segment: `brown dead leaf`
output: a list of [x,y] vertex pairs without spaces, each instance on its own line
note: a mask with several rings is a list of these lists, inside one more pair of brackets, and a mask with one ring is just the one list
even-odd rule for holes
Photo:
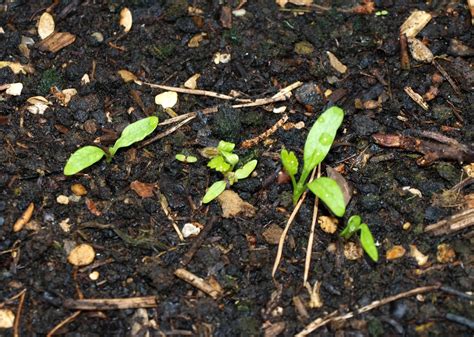
[[228,29],[232,28],[232,10],[230,6],[224,6],[221,8],[220,21],[223,28],[228,28]]
[[89,211],[93,214],[97,216],[101,216],[101,212],[97,209],[96,205],[92,199],[86,198],[85,201],[87,207]]
[[347,66],[344,65],[334,54],[329,51],[325,52],[327,53],[329,60],[331,66],[337,71],[342,74],[344,74],[347,70]]
[[197,48],[207,35],[206,33],[199,33],[195,35],[189,40],[188,45],[189,48]]
[[281,227],[276,224],[272,224],[264,230],[262,234],[262,235],[267,243],[271,244],[276,245],[278,244],[283,231]]
[[130,184],[130,188],[137,193],[140,197],[145,198],[149,198],[153,196],[153,192],[155,187],[155,184],[147,183],[143,183],[139,181],[135,180]]
[[231,190],[226,190],[219,195],[217,199],[220,204],[222,208],[224,218],[232,218],[238,216],[251,217],[255,216],[256,211],[254,206],[249,203],[242,200],[238,194]]
[[30,203],[26,210],[24,212],[21,216],[15,223],[13,226],[13,230],[14,232],[18,232],[22,230],[25,224],[29,222],[32,216],[32,214],[34,210],[34,203]]
[[139,80],[138,79],[133,73],[127,70],[123,69],[118,71],[117,72],[122,79],[125,83],[135,81]]
[[400,27],[400,33],[406,35],[407,38],[412,38],[416,36],[428,23],[432,17],[428,12],[418,10],[411,13],[410,15]]
[[346,207],[350,201],[352,197],[353,190],[349,183],[348,182],[341,173],[340,173],[335,169],[329,166],[326,166],[326,170],[327,174],[328,177],[335,180],[338,185],[343,193],[344,200]]

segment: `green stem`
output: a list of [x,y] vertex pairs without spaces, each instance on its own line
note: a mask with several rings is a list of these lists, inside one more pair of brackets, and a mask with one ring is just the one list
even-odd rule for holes
[[306,182],[308,178],[310,171],[303,171],[301,175],[299,180],[294,189],[293,198],[293,204],[296,205],[301,196],[304,192],[306,188]]

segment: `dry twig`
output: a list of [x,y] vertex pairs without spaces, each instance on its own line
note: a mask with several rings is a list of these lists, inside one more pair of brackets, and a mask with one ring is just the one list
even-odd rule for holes
[[424,230],[425,233],[429,233],[437,236],[446,234],[450,234],[455,232],[469,227],[474,225],[474,208],[468,209],[453,215],[434,224],[427,226]]
[[177,277],[181,279],[202,291],[214,299],[216,299],[222,295],[222,291],[220,291],[214,287],[208,282],[183,268],[179,268],[174,273]]
[[121,298],[105,299],[66,299],[63,304],[66,308],[70,309],[81,310],[116,310],[136,308],[151,308],[157,306],[157,300],[155,296],[148,296],[144,297]]
[[68,324],[73,321],[80,315],[81,311],[77,311],[59,323],[52,329],[48,332],[47,337],[51,337],[59,330],[64,326]]

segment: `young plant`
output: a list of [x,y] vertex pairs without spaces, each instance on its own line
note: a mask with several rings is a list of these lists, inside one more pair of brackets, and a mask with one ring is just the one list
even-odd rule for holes
[[281,158],[284,169],[291,178],[293,189],[293,203],[296,204],[307,187],[323,201],[334,214],[340,217],[344,215],[345,211],[345,205],[342,191],[335,181],[331,178],[323,177],[318,178],[307,185],[308,177],[313,169],[324,160],[330,149],[335,138],[336,133],[342,122],[344,115],[343,110],[337,106],[333,106],[321,114],[312,127],[307,137],[304,148],[304,155],[303,168],[298,182],[295,177],[298,171],[299,164],[296,156],[293,151],[288,152],[285,148],[281,150]]
[[188,164],[197,162],[197,158],[195,156],[182,154],[180,153],[181,154],[176,154],[175,159],[181,162]]
[[72,154],[68,160],[64,168],[64,175],[73,175],[101,160],[105,155],[107,162],[111,161],[118,149],[129,146],[137,142],[142,140],[153,132],[156,128],[158,124],[158,118],[155,116],[151,116],[137,121],[127,126],[123,131],[119,139],[115,142],[114,146],[104,150],[102,148],[95,146],[86,146],[79,149]]
[[247,178],[254,170],[257,165],[257,160],[251,160],[240,168],[234,171],[234,168],[239,161],[238,155],[231,152],[234,150],[235,144],[228,142],[220,141],[218,145],[216,153],[208,163],[207,166],[223,174],[225,179],[216,182],[210,186],[202,200],[204,204],[208,203],[218,197],[226,189],[227,185],[231,186],[239,180]]
[[350,217],[346,226],[339,236],[341,236],[346,239],[349,239],[352,235],[358,231],[360,232],[360,241],[362,246],[364,250],[369,256],[373,261],[378,262],[378,252],[371,232],[367,224],[363,223],[359,215],[354,215]]

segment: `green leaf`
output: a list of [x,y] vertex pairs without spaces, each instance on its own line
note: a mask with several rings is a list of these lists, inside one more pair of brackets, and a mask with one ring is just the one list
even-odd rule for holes
[[202,200],[202,203],[206,204],[218,197],[225,189],[226,187],[226,182],[222,180],[214,183],[207,191],[205,195]]
[[257,160],[252,160],[247,163],[241,168],[236,170],[235,173],[235,177],[239,180],[247,178],[254,170],[256,168],[257,164]]
[[288,152],[286,149],[282,149],[281,154],[281,159],[283,166],[285,170],[290,176],[294,176],[298,171],[298,160],[294,152],[292,151]]
[[321,114],[312,127],[307,137],[304,149],[304,164],[303,171],[308,173],[324,160],[331,147],[338,129],[341,124],[344,117],[344,113],[342,109],[336,106],[333,106]]
[[360,229],[361,219],[362,218],[358,215],[354,215],[349,218],[347,225],[341,233],[340,236],[344,237],[345,239],[349,239],[352,235]]
[[193,163],[197,162],[197,158],[196,157],[191,155],[189,156],[187,156],[183,154],[176,154],[175,159],[181,162],[186,163]]
[[186,162],[186,156],[183,154],[176,154],[175,159],[182,162]]
[[360,225],[360,239],[362,247],[372,260],[376,262],[378,261],[378,253],[377,248],[375,244],[374,239],[367,224],[364,223]]
[[235,144],[230,142],[223,141],[221,140],[218,145],[218,150],[221,151],[232,152],[235,146]]
[[72,154],[68,160],[64,168],[64,175],[73,175],[90,166],[99,161],[106,154],[101,148],[94,146],[86,146],[79,149]]
[[238,163],[239,159],[238,155],[234,154],[230,152],[224,151],[220,151],[221,155],[225,158],[226,162],[227,162],[233,167]]
[[127,126],[123,131],[119,139],[115,143],[113,147],[110,150],[111,155],[114,156],[116,152],[119,148],[127,147],[137,142],[142,140],[150,134],[155,130],[158,124],[158,117],[152,116],[137,121]]
[[223,157],[219,155],[213,158],[208,162],[207,166],[210,168],[223,173],[227,172],[232,169],[231,168],[230,164],[225,161],[224,157]]
[[186,157],[186,162],[189,163],[193,163],[197,162],[197,157],[191,155]]
[[325,204],[336,216],[341,217],[345,214],[345,204],[343,194],[341,190],[336,181],[330,178],[325,177],[321,177],[314,180],[307,185],[309,189],[325,203]]

